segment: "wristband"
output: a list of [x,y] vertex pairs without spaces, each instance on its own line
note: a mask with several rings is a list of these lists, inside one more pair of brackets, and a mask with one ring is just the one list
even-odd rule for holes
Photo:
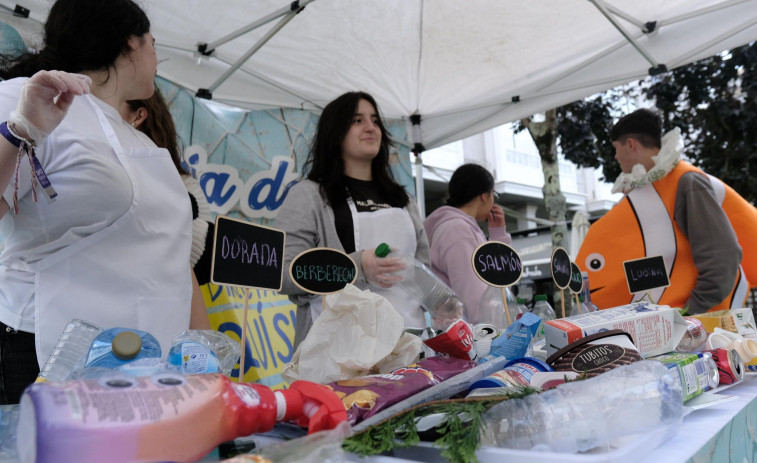
[[7,122],[3,122],[0,126],[0,134],[2,134],[5,139],[18,148],[22,148],[22,143],[32,146],[30,142],[24,138],[17,135],[11,128]]
[[13,129],[12,123],[7,121],[0,124],[0,134],[12,144],[18,148],[14,179],[13,208],[15,214],[18,214],[18,179],[21,160],[24,154],[28,154],[32,176],[31,182],[33,198],[34,202],[37,202],[37,196],[36,187],[38,183],[41,185],[49,202],[54,201],[57,196],[57,193],[50,182],[41,164],[37,158],[34,151],[35,145],[33,141],[30,141],[18,135]]

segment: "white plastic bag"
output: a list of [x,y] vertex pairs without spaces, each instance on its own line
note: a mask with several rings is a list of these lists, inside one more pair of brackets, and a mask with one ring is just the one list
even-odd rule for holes
[[347,285],[343,291],[325,296],[324,311],[314,322],[308,334],[296,351],[291,362],[284,367],[282,374],[285,381],[306,380],[323,384],[370,374],[390,371],[394,366],[412,364],[418,357],[422,344],[420,338],[404,332],[404,319],[384,297],[368,290],[361,290],[352,285]]

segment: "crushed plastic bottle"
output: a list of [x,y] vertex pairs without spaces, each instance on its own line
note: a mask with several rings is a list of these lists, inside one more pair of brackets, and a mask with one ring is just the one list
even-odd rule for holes
[[591,291],[588,276],[588,272],[582,270],[583,284],[581,294],[584,299],[584,303],[589,311],[589,312],[593,312],[598,310],[597,306],[591,301]]
[[464,305],[457,297],[452,289],[439,279],[428,267],[411,256],[397,253],[392,253],[389,244],[381,243],[375,250],[376,256],[383,258],[388,256],[402,259],[405,269],[397,273],[403,278],[396,284],[421,305],[423,309],[430,313],[432,321],[432,328],[439,330],[444,330],[457,319],[463,317]]
[[19,419],[19,404],[12,405],[0,405],[0,462],[14,462],[18,460],[17,443],[17,430]]
[[64,329],[56,345],[40,371],[38,378],[49,381],[61,382],[70,378],[73,371],[83,367],[88,352],[95,338],[102,332],[101,328],[79,319],[73,319]]
[[541,318],[543,322],[556,319],[556,314],[554,310],[547,300],[547,296],[542,294],[535,296],[535,303],[531,311],[533,313]]
[[168,363],[178,368],[181,373],[188,374],[198,374],[219,372],[228,376],[240,358],[240,345],[225,334],[214,330],[185,330],[174,338],[167,358]]
[[521,399],[511,399],[497,404],[484,414],[485,427],[481,435],[481,444],[505,448],[574,453],[588,450],[607,443],[615,438],[647,431],[654,428],[679,423],[683,416],[685,408],[682,403],[680,382],[658,361],[640,361],[619,367],[587,380],[567,383],[539,394],[533,394]]
[[89,350],[83,368],[99,367],[108,368],[116,368],[133,361],[144,358],[160,358],[162,354],[160,344],[154,336],[144,331],[117,327],[104,330],[96,336]]
[[[479,307],[479,323],[486,323],[491,324],[500,330],[504,330],[523,313],[511,291],[507,288],[502,288],[494,286],[489,286],[482,295]],[[506,306],[509,313],[509,324],[507,315],[504,311]],[[505,296],[505,301],[503,301],[502,294],[504,290]]]

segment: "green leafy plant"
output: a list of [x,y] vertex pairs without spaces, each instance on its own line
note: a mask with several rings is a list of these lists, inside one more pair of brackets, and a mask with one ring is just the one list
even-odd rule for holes
[[523,397],[539,392],[538,388],[524,387],[505,395],[442,400],[419,405],[384,420],[344,440],[343,449],[363,456],[379,454],[398,448],[403,448],[417,445],[421,440],[416,424],[420,418],[434,414],[442,414],[444,419],[437,429],[440,436],[433,444],[442,449],[442,456],[454,463],[472,463],[478,461],[475,452],[479,445],[481,431],[486,425],[483,414],[494,405],[504,400]]

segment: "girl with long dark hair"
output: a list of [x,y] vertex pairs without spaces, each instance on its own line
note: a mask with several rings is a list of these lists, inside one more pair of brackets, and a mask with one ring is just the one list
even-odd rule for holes
[[[371,288],[386,297],[404,318],[406,327],[423,328],[426,324],[421,307],[394,287],[397,278],[389,275],[401,266],[395,258],[376,258],[374,249],[382,242],[388,243],[394,251],[413,256],[428,265],[428,244],[416,204],[393,178],[390,168],[390,137],[382,121],[374,97],[364,92],[349,92],[333,100],[323,110],[305,167],[306,177],[291,189],[277,215],[276,226],[286,232],[285,269],[294,257],[305,250],[316,247],[331,247],[348,253],[356,262],[358,268],[357,287],[366,287],[366,276],[383,288]],[[304,338],[321,309],[321,298],[304,292],[286,278],[282,291],[298,306],[295,336],[295,349]]]
[[[0,403],[16,403],[25,386],[33,382],[67,324],[73,319],[82,319],[103,328],[124,327],[150,331],[167,351],[173,336],[190,327],[193,286],[188,259],[191,243],[191,209],[185,189],[167,151],[158,149],[150,139],[123,121],[117,109],[124,101],[148,98],[153,94],[157,60],[149,19],[133,0],[56,0],[50,11],[44,27],[44,45],[37,51],[6,57],[0,65],[0,74],[5,80],[0,87],[0,168],[0,232],[5,238],[5,247],[0,256]],[[204,312],[192,316],[207,326],[207,317]]]

